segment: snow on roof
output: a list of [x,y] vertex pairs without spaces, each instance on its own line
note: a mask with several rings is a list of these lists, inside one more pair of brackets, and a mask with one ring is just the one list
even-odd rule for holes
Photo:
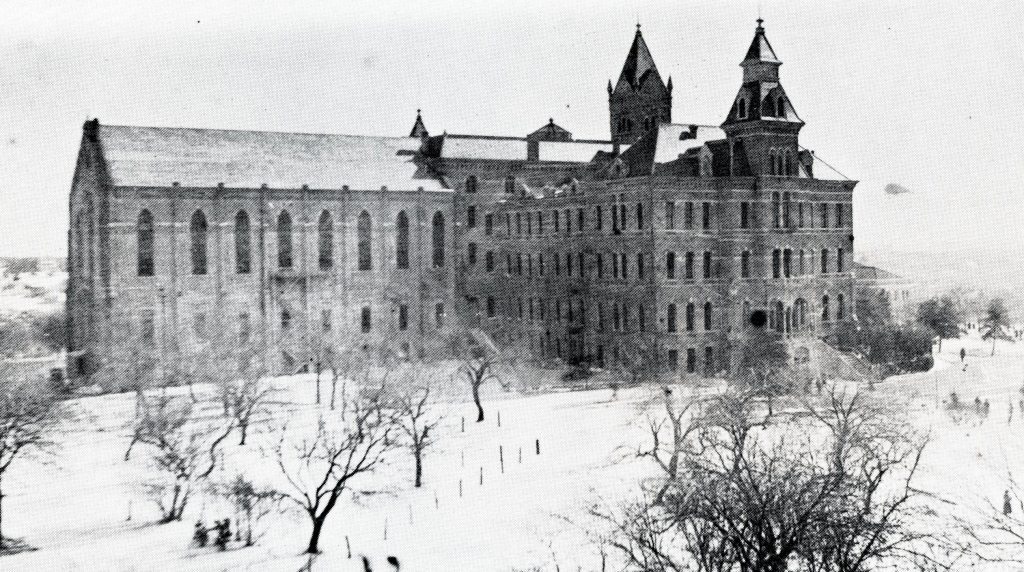
[[590,162],[599,151],[611,152],[615,146],[610,142],[567,142],[543,141],[539,144],[539,160],[546,161]]
[[479,159],[514,160],[525,160],[527,156],[527,141],[521,138],[481,137],[461,135],[454,136],[450,135],[444,137],[441,156],[451,158]]
[[358,190],[380,189],[383,185],[392,190],[443,189],[442,182],[414,161],[414,155],[422,143],[418,138],[335,135],[205,129],[98,125],[98,135],[112,184],[120,186],[147,186],[166,187],[176,182],[185,187],[212,187],[222,182],[226,187],[255,188],[265,184],[273,188],[300,188],[303,184],[315,189],[339,189],[345,185]]
[[718,126],[711,126],[680,124],[670,124],[664,123],[659,125],[654,158],[654,163],[666,163],[674,160],[691,149],[701,147],[709,141],[724,139],[726,134]]

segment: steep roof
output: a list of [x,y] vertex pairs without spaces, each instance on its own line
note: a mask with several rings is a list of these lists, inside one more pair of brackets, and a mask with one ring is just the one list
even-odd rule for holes
[[429,136],[429,133],[422,119],[420,110],[418,108],[417,113],[416,120],[412,129],[409,136],[416,138],[421,138]]
[[628,53],[618,80],[618,85],[624,81],[634,89],[638,89],[651,73],[661,81],[652,56],[644,40],[638,24],[634,40]]
[[676,160],[682,155],[693,149],[698,149],[709,142],[725,138],[725,133],[718,127],[697,125],[660,123],[656,128],[649,131],[622,153],[622,159],[629,167],[629,173],[633,175],[652,174],[657,164],[664,164]]
[[358,136],[206,129],[98,125],[95,129],[112,184],[119,186],[142,186],[169,187],[174,181],[185,187],[211,187],[221,183],[230,188],[257,188],[264,184],[274,188],[300,188],[303,184],[315,189],[338,189],[346,185],[355,190],[375,190],[385,186],[390,190],[443,189],[442,182],[414,158],[422,142],[417,138]]
[[748,50],[744,59],[744,63],[755,61],[774,63],[781,63],[771,46],[765,34],[762,19],[758,19],[758,25],[756,29],[755,36]]
[[[429,156],[456,159],[527,161],[529,143],[526,138],[445,134],[430,138],[427,146]],[[606,141],[579,140],[569,141],[551,141],[537,140],[539,161],[561,161],[587,163],[600,151],[611,152],[614,148],[614,143]]]

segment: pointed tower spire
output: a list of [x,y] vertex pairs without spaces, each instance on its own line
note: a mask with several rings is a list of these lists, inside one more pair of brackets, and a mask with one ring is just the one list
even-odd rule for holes
[[421,116],[421,110],[417,108],[417,113],[416,120],[409,136],[417,138],[425,138],[429,136],[429,132],[426,128]]
[[754,38],[741,64],[743,71],[743,83],[722,126],[731,144],[732,166],[730,171],[733,175],[744,176],[755,175],[792,176],[794,160],[799,154],[798,133],[803,125],[780,82],[779,69],[782,63],[774,51],[766,36],[762,18],[758,18]]
[[666,85],[659,74],[652,55],[644,39],[638,22],[634,38],[615,86],[608,82],[611,136],[614,141],[621,143],[630,143],[638,138],[649,129],[659,123],[671,121],[671,88]]

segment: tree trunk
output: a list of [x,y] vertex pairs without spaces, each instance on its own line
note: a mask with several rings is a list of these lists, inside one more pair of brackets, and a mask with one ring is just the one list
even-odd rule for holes
[[244,446],[246,442],[247,432],[248,426],[248,422],[240,423],[240,427],[241,435],[239,445]]
[[[4,545],[4,540],[2,522],[2,503],[3,499],[2,484],[0,484],[0,552],[2,552]],[[0,483],[2,483],[2,475],[0,475]]]
[[310,554],[319,554],[318,542],[322,529],[324,523],[324,519],[313,518],[312,521],[313,527],[309,543],[306,552]]
[[996,343],[996,338],[997,337],[993,336],[992,343],[992,347],[991,356],[993,356],[995,355]]
[[479,384],[475,383],[472,386],[472,391],[475,404],[478,410],[478,415],[477,422],[484,422],[484,411],[480,400],[479,389]]
[[942,349],[942,343],[943,339],[941,335],[938,338],[938,345],[937,352],[940,353],[941,353]]
[[416,488],[420,488],[422,484],[422,452],[420,447],[414,445],[415,469],[415,480],[414,485]]

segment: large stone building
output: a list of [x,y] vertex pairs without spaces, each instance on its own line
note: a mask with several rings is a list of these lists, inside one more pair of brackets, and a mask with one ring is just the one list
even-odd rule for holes
[[420,359],[443,355],[467,327],[485,330],[500,345],[515,346],[541,359],[588,360],[611,365],[641,356],[680,372],[700,375],[734,368],[745,337],[759,320],[791,340],[801,357],[851,313],[853,244],[851,198],[855,182],[815,179],[812,154],[797,143],[802,122],[779,80],[779,62],[760,25],[742,63],[743,80],[724,123],[719,127],[671,123],[672,81],[663,82],[639,27],[617,83],[608,85],[611,134],[608,141],[579,140],[552,121],[525,137],[430,135],[419,115],[409,137],[376,137],[113,126],[86,122],[70,199],[68,312],[74,377],[177,374],[190,367],[245,369],[258,359],[276,373],[292,371],[349,351],[367,352],[380,359]]

